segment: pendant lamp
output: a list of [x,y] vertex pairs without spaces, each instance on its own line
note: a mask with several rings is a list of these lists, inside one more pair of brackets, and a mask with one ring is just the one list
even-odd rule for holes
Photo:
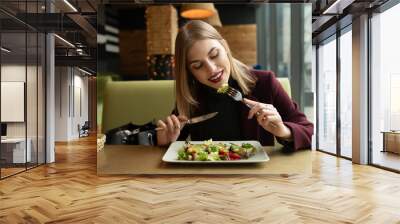
[[215,9],[213,3],[184,3],[181,8],[181,11],[180,15],[185,18],[188,19],[204,19],[210,17],[215,14]]

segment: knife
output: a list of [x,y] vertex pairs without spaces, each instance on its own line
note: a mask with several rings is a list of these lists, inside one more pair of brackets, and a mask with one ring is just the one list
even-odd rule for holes
[[[189,119],[185,121],[181,121],[181,124],[193,124],[197,123],[202,122],[211,118],[215,117],[218,113],[219,112],[213,112],[211,113],[199,116]],[[154,129],[158,131],[159,130],[163,130],[163,128],[161,127],[157,127],[159,128]]]
[[[213,112],[211,113],[199,116],[189,119],[185,121],[181,121],[181,124],[193,124],[201,122],[209,119],[217,115],[219,113],[217,112]],[[138,129],[135,129],[131,132],[128,134],[131,135],[136,134],[140,132],[140,128],[136,128]],[[154,129],[157,130],[155,131],[162,130],[164,128],[158,127]]]

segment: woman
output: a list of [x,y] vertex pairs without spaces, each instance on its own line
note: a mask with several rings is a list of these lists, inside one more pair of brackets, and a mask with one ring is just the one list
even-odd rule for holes
[[[227,43],[213,27],[205,22],[195,20],[187,23],[180,30],[176,38],[175,57],[176,98],[177,107],[173,114],[163,120],[159,120],[157,126],[164,128],[157,132],[158,145],[166,145],[178,139],[185,140],[190,133],[191,140],[197,140],[201,141],[210,139],[217,140],[258,140],[263,145],[273,145],[275,135],[279,142],[295,150],[303,148],[310,148],[313,131],[313,124],[308,121],[303,113],[298,110],[297,104],[292,101],[275,77],[273,73],[269,71],[250,70],[246,65],[233,58]],[[245,97],[244,101],[252,107],[251,109],[241,102],[235,101],[226,94],[217,93],[217,89],[226,84],[242,92]],[[182,125],[189,118],[205,114],[218,111],[218,115],[206,121],[190,125]]]

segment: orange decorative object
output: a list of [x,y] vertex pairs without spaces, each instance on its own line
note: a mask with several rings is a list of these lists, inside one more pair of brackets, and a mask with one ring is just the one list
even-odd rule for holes
[[215,14],[215,9],[213,3],[190,3],[186,4],[183,4],[181,8],[181,11],[180,15],[185,18],[190,19],[204,19],[210,17]]

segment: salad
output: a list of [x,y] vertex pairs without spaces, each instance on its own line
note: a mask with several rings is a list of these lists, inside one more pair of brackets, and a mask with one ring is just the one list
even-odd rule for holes
[[243,143],[240,145],[232,143],[227,144],[223,143],[215,143],[210,139],[201,144],[193,144],[187,141],[184,145],[183,148],[178,151],[178,160],[210,161],[233,160],[247,159],[248,158],[256,153],[256,147],[249,143]]
[[224,83],[221,87],[217,89],[217,92],[223,94],[227,93],[229,86],[227,83]]

